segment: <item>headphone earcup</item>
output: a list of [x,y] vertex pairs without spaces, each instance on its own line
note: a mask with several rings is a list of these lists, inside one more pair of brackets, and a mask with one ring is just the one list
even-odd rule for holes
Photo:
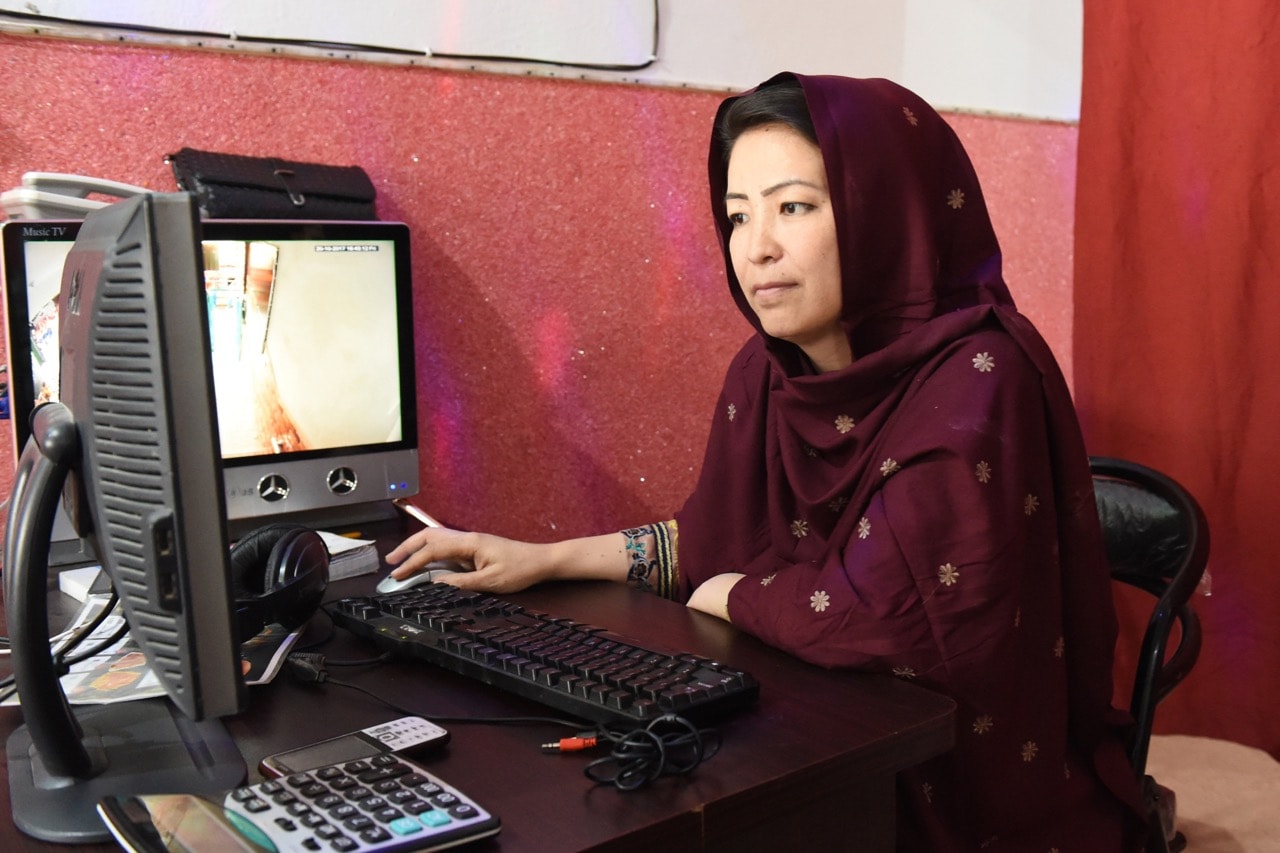
[[273,597],[273,619],[290,629],[301,626],[315,613],[321,602],[329,577],[329,552],[324,540],[313,529],[301,527],[281,536],[271,550],[265,567],[263,586]]
[[237,618],[241,640],[249,639],[269,624],[278,622],[291,630],[305,623],[319,606],[328,581],[329,553],[323,540],[313,529],[293,524],[273,524],[254,530],[239,541],[230,552],[231,585],[236,598]]

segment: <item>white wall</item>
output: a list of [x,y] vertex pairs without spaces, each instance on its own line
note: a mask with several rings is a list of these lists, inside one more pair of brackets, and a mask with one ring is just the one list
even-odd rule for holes
[[[1078,118],[1081,58],[1082,0],[366,0],[230,0],[198,4],[129,0],[0,0],[0,10],[127,27],[151,26],[186,32],[178,37],[136,30],[125,38],[252,52],[318,53],[329,57],[454,66],[460,62],[438,58],[442,54],[523,57],[538,64],[465,60],[461,64],[486,70],[730,90],[746,89],[780,70],[889,77],[915,90],[937,107],[1073,121]],[[78,28],[28,18],[0,20],[0,30],[74,36]],[[380,55],[335,45],[381,46],[405,52]],[[281,46],[242,41],[245,36],[308,42]],[[645,69],[607,70],[550,64],[635,66],[650,63]],[[90,36],[120,38],[120,30],[90,27]],[[658,51],[653,57],[654,14],[659,22]]]

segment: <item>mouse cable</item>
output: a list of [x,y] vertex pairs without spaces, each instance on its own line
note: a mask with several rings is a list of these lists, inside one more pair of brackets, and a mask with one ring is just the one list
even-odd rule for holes
[[611,784],[622,791],[636,790],[663,776],[688,774],[719,751],[722,739],[716,730],[699,729],[684,717],[668,713],[644,727],[626,731],[603,728],[602,735],[613,743],[609,755],[592,761],[584,769],[584,775],[598,784]]

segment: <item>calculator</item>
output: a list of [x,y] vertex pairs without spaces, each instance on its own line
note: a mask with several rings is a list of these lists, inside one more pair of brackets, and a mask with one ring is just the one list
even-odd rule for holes
[[386,753],[365,759],[333,764],[233,789],[220,799],[183,794],[141,794],[106,797],[98,805],[98,811],[123,848],[141,853],[183,850],[194,852],[236,849],[271,851],[337,851],[341,853],[445,850],[499,833],[501,821],[464,793],[402,754]]

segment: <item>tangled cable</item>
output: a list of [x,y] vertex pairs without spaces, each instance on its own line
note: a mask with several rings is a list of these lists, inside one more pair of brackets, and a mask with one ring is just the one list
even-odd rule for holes
[[697,728],[685,718],[675,715],[663,715],[644,728],[623,732],[601,730],[602,737],[612,742],[613,746],[609,755],[593,761],[584,768],[584,773],[596,783],[609,783],[624,791],[635,790],[664,775],[684,775],[715,755],[720,747],[720,735],[713,730]]

